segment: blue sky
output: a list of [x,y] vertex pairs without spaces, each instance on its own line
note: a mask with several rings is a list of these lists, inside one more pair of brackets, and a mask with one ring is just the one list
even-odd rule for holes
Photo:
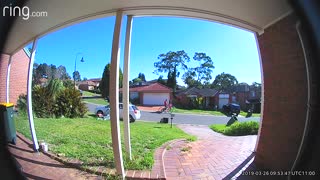
[[[246,82],[250,84],[253,82],[261,82],[260,64],[254,33],[233,27],[217,23],[199,20],[183,18],[163,17],[138,17],[133,19],[131,53],[130,79],[137,77],[140,72],[144,73],[147,80],[157,79],[161,75],[166,79],[166,74],[155,74],[153,73],[155,69],[153,64],[156,62],[159,54],[171,51],[185,50],[192,59],[195,52],[203,52],[210,56],[213,60],[215,68],[212,73],[213,81],[215,76],[223,72],[232,74],[237,78],[239,82]],[[77,59],[77,70],[81,73],[81,78],[85,77],[89,79],[101,77],[105,65],[110,62],[113,32],[115,20],[115,17],[108,17],[74,25],[49,34],[41,38],[38,43],[36,58],[36,63],[43,63],[59,65],[64,65],[71,76],[74,69],[74,64],[77,53],[81,53]],[[122,29],[120,67],[123,66],[123,58],[126,18],[124,18]],[[191,61],[187,66],[192,67],[197,65]],[[81,63],[80,60],[83,55],[85,62]],[[178,84],[182,84],[182,80],[178,78]]]

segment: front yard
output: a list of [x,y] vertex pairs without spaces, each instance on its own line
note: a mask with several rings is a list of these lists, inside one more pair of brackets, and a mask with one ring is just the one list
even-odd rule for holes
[[[206,110],[192,109],[188,110],[190,109],[184,109],[173,107],[172,110],[173,113],[178,113],[191,114],[208,115],[224,116],[226,115],[221,112],[219,111],[210,110]],[[253,113],[251,117],[260,117],[260,113]],[[247,112],[241,111],[239,115],[244,116],[244,118],[247,114]]]
[[[56,119],[54,118],[36,118],[34,119],[38,142],[43,140],[49,144],[49,150],[56,154],[70,158],[77,159],[84,162],[83,166],[105,166],[110,168],[114,167],[111,137],[110,121],[97,120],[95,117],[90,117],[73,119],[65,118]],[[124,157],[125,169],[151,169],[154,162],[153,157],[155,149],[159,147],[166,142],[175,139],[184,138],[190,140],[195,140],[195,137],[187,134],[175,126],[172,128],[167,124],[139,122],[130,123],[131,128],[132,162],[125,158]],[[27,118],[23,117],[15,116],[15,119],[17,131],[21,133],[28,138],[31,139]],[[121,121],[121,131],[123,130],[123,124]],[[123,131],[121,133],[123,139]]]

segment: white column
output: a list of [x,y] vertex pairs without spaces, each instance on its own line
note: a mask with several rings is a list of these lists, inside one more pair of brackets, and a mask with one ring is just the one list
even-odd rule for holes
[[10,74],[11,68],[12,56],[14,55],[10,55],[7,69],[6,85],[6,102],[9,103],[10,99],[9,100],[10,96],[9,98],[10,93],[9,95],[10,89]]
[[130,56],[131,37],[132,25],[132,15],[128,15],[127,18],[126,34],[125,45],[124,60],[123,87],[123,108],[124,136],[125,146],[126,152],[130,160],[132,159],[131,154],[131,148],[130,131],[130,127],[129,108],[129,84]]
[[121,24],[122,22],[123,12],[119,9],[116,14],[116,19],[113,37],[112,52],[111,57],[110,80],[109,88],[110,106],[110,114],[111,128],[112,142],[114,157],[117,173],[123,177],[125,176],[122,155],[121,140],[120,136],[119,117],[119,63],[120,47],[119,49],[120,41]]
[[36,50],[37,42],[37,38],[35,38],[33,42],[32,51],[31,49],[30,56],[28,74],[27,93],[27,104],[28,114],[29,124],[33,142],[34,150],[37,151],[38,151],[39,147],[36,135],[36,132],[34,127],[34,123],[32,107],[32,81],[33,67],[35,54]]

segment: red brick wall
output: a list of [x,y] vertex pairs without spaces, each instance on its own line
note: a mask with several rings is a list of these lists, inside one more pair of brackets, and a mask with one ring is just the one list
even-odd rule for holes
[[[27,79],[28,71],[29,59],[23,49],[14,54],[11,61],[10,82],[10,89],[9,93],[10,97],[10,102],[15,104],[16,105],[17,100],[20,94],[24,93],[25,95],[27,92]],[[9,58],[10,57],[6,55],[2,55],[1,57],[0,64],[0,71],[1,69],[0,78],[0,101],[5,103],[6,99],[6,79],[7,69]]]
[[9,58],[9,55],[5,55],[3,53],[0,57],[0,102],[6,102],[6,82],[7,70]]
[[23,49],[14,54],[13,56],[11,64],[10,79],[10,102],[16,104],[17,101],[20,94],[26,94],[27,92],[27,81],[29,61],[29,57],[26,54]]
[[304,128],[306,116],[307,90],[307,85],[306,68],[302,49],[297,32],[295,28],[297,20],[296,16],[290,15],[265,30],[263,34],[258,37],[262,62],[264,78],[264,100],[263,119],[259,143],[257,149],[255,161],[257,165],[270,170],[289,170],[292,166],[298,151]]

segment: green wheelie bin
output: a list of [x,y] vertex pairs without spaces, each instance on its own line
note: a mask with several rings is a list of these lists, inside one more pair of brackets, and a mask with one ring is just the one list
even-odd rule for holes
[[16,130],[14,121],[13,116],[13,104],[11,103],[0,103],[0,120],[4,126],[4,129],[6,137],[7,142],[11,143],[15,145],[16,143]]

